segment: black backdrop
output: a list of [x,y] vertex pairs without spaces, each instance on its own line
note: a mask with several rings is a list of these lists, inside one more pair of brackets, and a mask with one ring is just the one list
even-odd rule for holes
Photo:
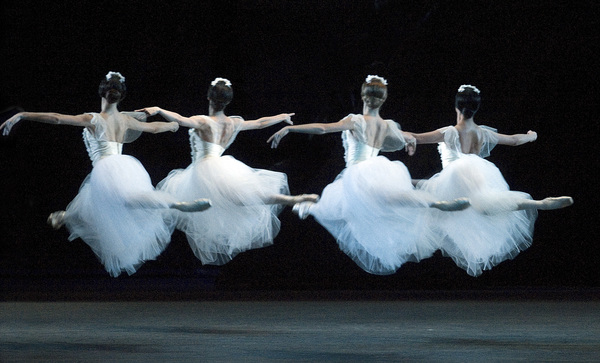
[[[45,224],[48,213],[66,207],[91,169],[81,138],[81,129],[24,122],[0,140],[0,162],[2,173],[0,231],[1,245],[0,270],[5,292],[17,291],[35,279],[52,277],[86,290],[82,281],[102,281],[117,289],[142,279],[169,278],[165,288],[179,288],[195,279],[206,282],[192,288],[212,290],[445,290],[519,287],[542,288],[599,288],[596,179],[598,126],[593,112],[598,102],[597,70],[598,33],[595,29],[600,8],[594,0],[550,5],[543,1],[321,1],[315,0],[293,1],[126,1],[42,3],[29,0],[5,1],[2,6],[2,84],[0,91],[4,119],[18,106],[28,111],[50,111],[72,114],[100,110],[97,85],[107,71],[119,71],[126,77],[129,94],[119,108],[125,110],[156,105],[187,115],[207,113],[205,94],[209,82],[218,76],[232,80],[235,96],[227,112],[250,118],[295,111],[295,123],[336,121],[350,112],[361,112],[359,88],[366,75],[375,73],[389,79],[389,96],[381,115],[397,120],[405,130],[423,132],[454,123],[453,97],[459,84],[472,83],[482,90],[484,101],[476,120],[507,133],[538,131],[538,141],[515,148],[497,147],[489,159],[498,165],[512,189],[529,192],[535,198],[556,195],[573,195],[576,205],[566,209],[539,213],[532,248],[474,279],[439,255],[417,264],[408,263],[392,276],[372,276],[362,271],[340,251],[332,237],[312,219],[301,221],[287,208],[281,215],[282,229],[273,246],[243,253],[223,267],[203,266],[193,255],[182,233],[176,232],[169,247],[158,260],[148,262],[134,275],[109,278],[87,245],[79,240],[67,243],[67,230],[54,231]],[[241,134],[227,153],[251,166],[287,172],[292,193],[318,193],[344,168],[340,134],[319,136],[291,135],[275,151],[264,141],[281,126]],[[173,134],[145,135],[124,149],[143,163],[156,184],[172,169],[185,167],[190,161],[186,131]],[[435,146],[423,145],[412,158],[401,152],[385,155],[406,163],[414,178],[429,177],[441,168]]]

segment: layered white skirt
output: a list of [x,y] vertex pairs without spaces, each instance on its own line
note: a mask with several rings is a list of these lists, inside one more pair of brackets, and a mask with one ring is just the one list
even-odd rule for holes
[[265,203],[268,199],[277,194],[289,194],[287,176],[283,173],[251,168],[231,156],[207,157],[193,163],[185,169],[174,170],[158,185],[159,189],[168,193],[181,200],[192,200],[200,198],[209,198],[213,206],[202,212],[189,213],[173,212],[176,227],[185,233],[195,255],[205,264],[221,265],[226,263],[239,253],[247,250],[271,245],[280,228],[279,214],[283,207],[279,205]]
[[416,262],[429,257],[436,251],[435,236],[426,221],[428,206],[433,200],[426,192],[414,190],[410,175],[405,165],[398,161],[391,161],[383,156],[378,156],[348,167],[329,185],[324,189],[320,199],[310,210],[315,219],[335,237],[340,249],[348,255],[356,264],[369,273],[381,275],[392,274],[403,264],[408,261]]
[[463,197],[470,198],[472,207],[462,211],[452,212],[443,212],[431,210],[431,223],[440,235],[439,246],[443,253],[452,258],[458,266],[466,270],[469,275],[476,276],[507,259],[511,259],[531,245],[535,220],[537,216],[537,210],[517,210],[521,201],[532,199],[529,194],[510,190],[503,176],[494,164],[476,155],[464,155],[454,161],[433,177],[421,183],[418,188],[432,194],[436,199],[445,200]]
[[90,246],[110,275],[116,277],[124,271],[132,275],[144,261],[155,259],[170,242],[171,230],[162,218],[169,204],[175,200],[166,193],[156,191],[152,185],[149,175],[137,159],[126,155],[111,155],[97,161],[92,171],[83,183],[78,194],[66,209],[65,224],[70,233],[69,240],[80,238]]

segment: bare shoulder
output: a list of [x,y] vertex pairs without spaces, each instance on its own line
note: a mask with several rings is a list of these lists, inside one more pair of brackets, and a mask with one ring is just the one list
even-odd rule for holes
[[198,129],[204,129],[209,128],[211,124],[211,123],[215,121],[209,116],[205,115],[196,115],[189,117],[189,121],[190,120],[193,127],[193,128]]
[[92,121],[95,117],[94,114],[88,113],[82,113],[84,114],[74,115],[73,116],[67,115],[60,115],[59,119],[62,120],[59,122],[72,125],[77,126],[82,126],[87,127],[91,126]]
[[128,119],[128,120],[133,121],[146,122],[148,117],[146,113],[145,112],[133,111],[121,111],[120,114]]

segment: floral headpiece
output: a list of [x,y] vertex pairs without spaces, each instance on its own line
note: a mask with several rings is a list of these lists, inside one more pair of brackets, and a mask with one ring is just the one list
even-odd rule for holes
[[371,82],[376,80],[381,82],[382,84],[387,86],[387,80],[382,77],[380,77],[376,75],[368,75],[365,81],[367,83],[371,83]]
[[118,77],[120,82],[122,83],[125,82],[125,77],[119,72],[115,72],[111,71],[109,72],[108,72],[106,76],[106,80],[108,81],[113,77],[111,76],[116,76]]
[[480,94],[480,90],[475,87],[476,86],[468,85],[461,85],[458,90],[458,92],[462,92],[468,89],[470,89],[475,92],[475,93]]
[[231,83],[228,79],[217,77],[211,82],[211,86],[215,86],[216,85],[220,82],[224,82],[226,86],[231,87]]

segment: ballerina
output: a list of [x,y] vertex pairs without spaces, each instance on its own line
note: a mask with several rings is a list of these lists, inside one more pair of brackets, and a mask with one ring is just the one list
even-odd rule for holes
[[497,144],[515,146],[535,141],[538,133],[530,130],[525,134],[504,135],[489,127],[476,125],[474,115],[478,111],[481,101],[480,91],[476,87],[469,85],[461,85],[455,98],[455,107],[457,118],[456,125],[445,127],[427,133],[412,133],[418,144],[439,143],[438,149],[442,162],[443,170],[428,180],[420,181],[417,185],[420,190],[426,191],[439,198],[466,197],[470,199],[472,208],[462,213],[439,214],[432,217],[442,234],[440,239],[442,252],[451,257],[458,266],[466,270],[469,275],[476,276],[507,259],[514,258],[518,253],[531,245],[534,226],[538,209],[545,210],[564,208],[574,203],[571,197],[546,198],[542,200],[533,200],[529,194],[510,190],[500,171],[494,164],[484,159]]
[[387,80],[378,76],[368,76],[362,86],[363,115],[351,114],[335,123],[316,123],[284,127],[267,140],[276,149],[284,136],[291,132],[314,134],[341,132],[345,151],[346,167],[333,182],[324,189],[320,201],[299,203],[293,208],[303,220],[310,214],[336,238],[339,247],[363,269],[372,274],[392,274],[406,261],[419,261],[432,255],[435,251],[434,235],[428,225],[424,223],[425,210],[432,208],[446,211],[461,210],[469,206],[468,200],[435,201],[429,194],[414,189],[408,169],[400,161],[391,161],[384,156],[378,155],[380,151],[394,151],[404,149],[411,155],[415,152],[415,138],[403,131],[395,121],[382,119],[379,112],[387,97]]
[[179,202],[167,193],[156,191],[152,185],[149,175],[139,161],[132,156],[122,155],[123,143],[132,142],[143,132],[158,133],[178,130],[178,123],[153,122],[149,123],[138,121],[134,116],[145,119],[145,114],[120,112],[116,107],[126,94],[125,78],[119,72],[109,72],[101,82],[98,91],[101,98],[101,112],[73,115],[39,112],[21,112],[6,120],[0,127],[4,135],[8,135],[15,124],[24,120],[51,124],[83,127],[83,139],[94,168],[83,183],[78,194],[65,210],[52,213],[47,221],[55,230],[65,225],[70,232],[69,241],[80,238],[91,247],[109,274],[115,278],[124,271],[132,275],[144,261],[155,259],[170,242],[171,228],[163,219],[163,212],[169,208],[189,212],[201,211],[210,207],[210,200],[202,199],[191,202]]
[[158,184],[158,188],[179,198],[197,198],[204,195],[212,200],[212,208],[203,214],[187,214],[175,213],[175,226],[184,232],[195,255],[205,264],[221,265],[227,263],[239,253],[247,250],[271,245],[280,228],[279,214],[285,205],[291,206],[302,201],[317,201],[319,196],[312,194],[308,195],[290,196],[287,177],[284,173],[252,168],[230,156],[223,156],[224,151],[231,145],[240,131],[260,129],[282,122],[291,123],[292,112],[252,120],[245,120],[238,116],[226,116],[225,109],[234,96],[230,80],[217,77],[208,88],[209,114],[186,117],[158,107],[150,107],[139,110],[150,116],[159,115],[168,120],[189,128],[192,162],[186,169],[173,170],[165,179]]

